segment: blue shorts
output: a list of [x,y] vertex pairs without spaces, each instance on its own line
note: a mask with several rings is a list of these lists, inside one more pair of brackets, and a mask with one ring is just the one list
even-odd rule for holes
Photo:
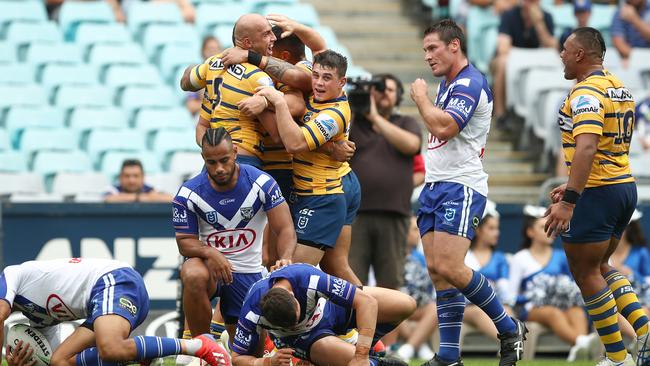
[[245,297],[252,285],[263,277],[261,273],[232,273],[233,277],[233,282],[229,286],[221,283],[217,283],[217,288],[213,297],[219,297],[219,304],[221,313],[224,319],[225,324],[237,324],[243,302]]
[[295,195],[293,201],[290,205],[296,231],[298,243],[318,248],[323,250],[334,247],[341,230],[344,224],[346,215],[346,202],[344,194],[332,194],[328,195],[315,195],[305,196]]
[[470,240],[474,239],[475,230],[482,217],[486,204],[486,197],[474,190],[460,183],[448,182],[426,183],[419,197],[420,207],[417,214],[417,222],[421,237],[430,231],[443,231],[453,235],[461,236]]
[[92,330],[94,321],[100,316],[114,314],[122,317],[129,321],[132,331],[146,319],[149,308],[149,297],[143,279],[140,274],[132,268],[126,267],[116,269],[105,274],[96,282],[91,291],[90,298],[87,305],[89,316],[82,325],[83,326]]
[[637,191],[635,182],[630,182],[596,187],[586,188],[577,203],[567,232],[561,234],[562,241],[566,243],[593,243],[607,241],[614,237],[619,239],[629,222],[637,203]]
[[246,164],[254,167],[261,170],[262,168],[262,161],[258,157],[245,155],[240,155],[238,154],[236,158],[236,162],[240,164]]
[[356,175],[353,171],[352,170],[342,178],[342,183],[347,206],[347,211],[345,220],[344,225],[351,225],[356,217],[357,212],[360,206],[361,195],[361,191],[360,184]]
[[[310,347],[317,341],[322,338],[329,336],[334,336],[345,335],[352,329],[356,328],[356,313],[352,310],[347,309],[341,306],[327,302],[320,322],[308,332],[294,336],[280,337],[276,337],[269,333],[277,349],[288,347],[294,349],[294,356],[310,361]],[[377,324],[375,334],[373,338],[373,345],[386,334],[393,330],[397,326],[390,324]]]
[[271,170],[265,170],[269,175],[274,178],[280,188],[283,195],[286,199],[289,199],[292,190],[293,182],[293,170],[287,169],[275,169]]

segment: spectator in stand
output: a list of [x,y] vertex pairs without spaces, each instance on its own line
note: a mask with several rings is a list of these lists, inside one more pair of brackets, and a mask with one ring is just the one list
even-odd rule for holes
[[417,308],[413,314],[396,329],[397,336],[407,340],[396,350],[396,355],[408,363],[415,356],[420,359],[427,360],[435,356],[428,342],[438,324],[436,304],[434,297],[434,290],[427,271],[426,262],[420,243],[420,237],[415,216],[411,216],[407,242],[409,255],[406,260],[404,278],[404,285],[399,289],[416,300]]
[[626,68],[629,56],[633,48],[646,48],[650,47],[650,5],[647,0],[626,0],[620,7],[615,14],[612,23],[611,30],[612,42],[623,60],[623,64]]
[[352,239],[349,260],[352,269],[363,283],[367,284],[370,265],[379,270],[375,271],[377,286],[396,289],[402,285],[404,264],[406,256],[406,242],[411,214],[410,198],[413,190],[413,156],[419,153],[421,145],[421,129],[414,118],[397,113],[395,109],[400,103],[403,92],[401,81],[391,74],[380,74],[386,86],[383,92],[372,90],[369,114],[354,116],[350,131],[350,139],[356,143],[356,151],[350,162],[353,171],[357,174],[361,187],[361,203],[356,220],[353,224]]
[[200,90],[196,92],[187,92],[186,96],[185,105],[186,109],[190,112],[195,123],[198,121],[199,114],[201,109],[202,101],[202,94]]
[[588,323],[579,289],[573,280],[565,253],[562,249],[556,249],[552,246],[554,238],[549,238],[544,231],[546,209],[542,207],[525,206],[524,211],[523,240],[522,249],[512,257],[509,276],[510,291],[520,309],[521,319],[537,322],[551,329],[559,338],[572,345],[567,361],[588,357],[600,347],[600,341],[596,333],[588,334]]
[[521,0],[520,4],[505,12],[501,16],[496,54],[492,62],[494,105],[494,114],[501,127],[505,121],[506,110],[505,89],[505,72],[508,56],[511,48],[532,48],[549,47],[557,49],[559,43],[553,36],[554,24],[551,15],[540,8],[540,0]]
[[[633,135],[634,139],[638,139],[644,151],[650,150],[650,96],[648,96],[643,99],[637,104],[635,113],[636,119],[634,126],[636,130]],[[633,145],[634,143],[637,141],[633,141]]]
[[561,53],[564,43],[574,29],[583,27],[587,27],[591,16],[591,6],[592,8],[591,0],[574,0],[574,15],[576,19],[577,23],[577,28],[566,28],[560,37],[559,44],[559,49]]
[[223,51],[220,43],[216,37],[209,35],[204,38],[202,44],[201,53],[204,60]]
[[[494,202],[488,200],[484,215],[478,224],[475,236],[470,245],[470,249],[465,258],[465,265],[484,275],[494,289],[497,296],[504,305],[504,308],[509,315],[513,314],[512,310],[509,305],[514,302],[509,290],[509,264],[503,252],[495,250],[499,239],[499,215]],[[464,322],[471,325],[492,338],[497,339],[497,330],[493,322],[482,310],[472,303],[468,303],[465,310]]]
[[454,20],[459,24],[466,28],[467,24],[467,17],[468,17],[470,8],[477,6],[483,8],[492,8],[494,14],[499,15],[508,10],[509,10],[517,4],[517,0],[461,0],[458,6],[458,10]]
[[105,202],[112,203],[145,202],[166,202],[168,203],[172,201],[172,196],[165,193],[156,191],[154,188],[146,184],[144,180],[144,172],[142,164],[139,160],[133,159],[127,159],[122,164],[119,179],[119,185],[113,187],[110,191],[105,194]]

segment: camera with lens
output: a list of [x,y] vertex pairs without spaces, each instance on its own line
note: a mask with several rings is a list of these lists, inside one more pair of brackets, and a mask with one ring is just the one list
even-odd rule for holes
[[348,82],[349,88],[347,92],[349,102],[351,110],[354,115],[366,115],[369,111],[370,107],[371,89],[381,92],[384,92],[386,87],[385,78],[374,76],[369,79],[360,77],[349,79]]

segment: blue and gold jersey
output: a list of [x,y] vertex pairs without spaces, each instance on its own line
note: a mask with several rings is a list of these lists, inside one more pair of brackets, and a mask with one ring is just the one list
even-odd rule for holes
[[592,167],[586,187],[593,187],[634,181],[630,168],[628,156],[635,118],[635,103],[629,90],[623,85],[621,81],[606,70],[594,72],[573,88],[560,109],[558,122],[561,130],[563,149],[566,163],[570,171],[575,149],[575,136],[584,133],[592,133],[600,136]]
[[262,137],[260,123],[253,117],[249,117],[240,113],[237,106],[238,102],[253,95],[257,86],[272,86],[273,82],[267,74],[257,67],[247,63],[232,65],[226,68],[221,60],[221,54],[209,58],[202,64],[197,66],[190,71],[193,84],[206,88],[200,113],[201,117],[210,122],[211,128],[224,127],[229,131],[235,144],[260,158],[262,157]]
[[310,151],[294,154],[293,161],[294,174],[293,179],[295,193],[299,195],[318,195],[343,193],[340,171],[342,163],[334,160],[327,154],[315,150],[328,141],[339,141],[348,139],[351,114],[347,96],[343,95],[335,99],[318,103],[311,97],[307,103],[307,111],[302,120],[304,124],[301,128]]
[[[292,170],[292,155],[287,152],[283,144],[277,144],[273,142],[270,136],[267,132],[263,131],[263,136],[262,140],[264,148],[264,153],[262,157],[263,165],[263,170]],[[299,62],[295,66],[311,75],[312,69],[312,62],[304,60]],[[276,89],[285,93],[294,90],[289,86],[279,81],[275,83]]]

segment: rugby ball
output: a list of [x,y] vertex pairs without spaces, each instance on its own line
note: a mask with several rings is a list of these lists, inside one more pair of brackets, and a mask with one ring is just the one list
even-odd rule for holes
[[9,347],[9,351],[13,352],[14,347],[21,341],[25,344],[29,344],[33,351],[31,360],[35,360],[35,366],[49,366],[52,353],[51,346],[43,334],[38,330],[25,324],[16,324],[8,330],[6,337],[6,343]]

